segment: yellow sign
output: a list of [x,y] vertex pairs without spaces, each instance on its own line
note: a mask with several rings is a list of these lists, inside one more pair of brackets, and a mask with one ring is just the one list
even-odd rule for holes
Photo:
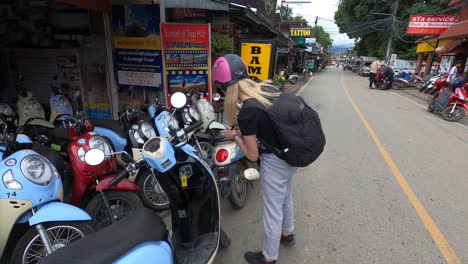
[[161,44],[160,37],[114,37],[114,48],[123,49],[131,49],[152,50],[160,50],[161,48]]
[[289,36],[292,37],[308,37],[312,36],[312,29],[309,27],[304,27],[302,28],[290,28],[289,32]]
[[[435,50],[434,49],[436,43],[436,39],[432,38],[422,42],[418,43],[416,50],[417,53],[427,52],[431,52]],[[446,46],[453,41],[449,39],[445,39],[443,40],[439,40],[438,47]]]
[[241,56],[247,65],[248,69],[249,76],[254,79],[258,79],[262,81],[269,79],[269,74],[270,64],[272,45],[264,43],[251,43],[243,42],[241,49]]

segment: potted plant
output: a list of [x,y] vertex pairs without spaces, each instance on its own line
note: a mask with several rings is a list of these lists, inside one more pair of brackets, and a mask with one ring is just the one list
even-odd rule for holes
[[227,34],[219,33],[220,32],[216,32],[211,34],[211,52],[213,56],[212,55],[213,62],[219,57],[226,54],[235,52],[235,48],[234,39]]

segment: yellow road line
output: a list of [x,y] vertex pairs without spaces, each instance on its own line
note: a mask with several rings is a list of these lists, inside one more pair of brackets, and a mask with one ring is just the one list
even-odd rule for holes
[[344,76],[342,73],[341,79],[341,83],[347,97],[347,98],[358,115],[374,141],[378,149],[395,177],[401,188],[416,211],[421,220],[442,254],[448,264],[461,264],[461,262],[457,255],[434,222],[434,221],[416,195],[387,151],[377,136],[375,132],[349,93],[344,83]]

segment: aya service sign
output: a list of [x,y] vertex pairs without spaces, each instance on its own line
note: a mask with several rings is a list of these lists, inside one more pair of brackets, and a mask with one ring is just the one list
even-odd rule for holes
[[407,28],[407,34],[420,35],[439,35],[443,33],[451,26],[457,22],[457,16],[447,15],[411,15],[409,19],[409,24]]

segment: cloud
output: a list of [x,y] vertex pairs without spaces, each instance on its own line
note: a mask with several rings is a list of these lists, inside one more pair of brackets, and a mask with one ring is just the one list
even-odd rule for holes
[[330,36],[333,40],[333,46],[348,46],[350,47],[354,45],[354,39],[350,39],[346,34],[340,34],[337,26],[334,21],[334,14],[338,7],[339,0],[315,0],[310,3],[304,4],[288,4],[292,9],[294,15],[301,15],[308,21],[309,25],[313,26],[315,22],[316,17],[318,16],[318,25],[322,26],[326,32],[330,34]]

